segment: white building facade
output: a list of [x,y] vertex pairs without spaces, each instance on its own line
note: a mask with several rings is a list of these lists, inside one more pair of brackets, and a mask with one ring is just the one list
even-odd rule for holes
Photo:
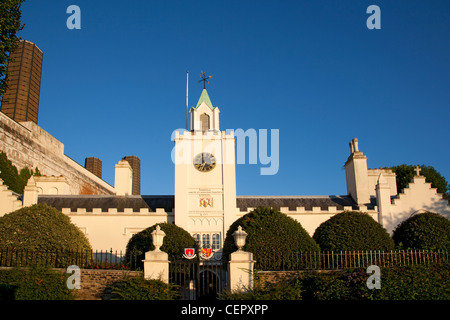
[[[367,157],[359,150],[358,139],[350,141],[350,154],[345,164],[347,188],[347,195],[335,196],[236,196],[235,139],[233,131],[219,131],[219,108],[213,106],[205,88],[196,106],[190,109],[190,131],[175,132],[173,157],[175,174],[174,195],[161,196],[131,195],[132,169],[126,161],[120,161],[115,167],[115,183],[114,188],[89,173],[83,173],[111,194],[95,195],[79,195],[71,185],[74,173],[69,178],[62,175],[30,178],[23,195],[16,194],[8,189],[0,178],[0,216],[34,203],[45,203],[62,211],[86,234],[94,250],[124,250],[131,236],[157,223],[174,223],[188,231],[205,247],[212,247],[214,251],[221,251],[228,227],[237,219],[259,206],[272,207],[299,221],[311,236],[319,225],[334,215],[345,210],[357,210],[366,212],[391,233],[399,223],[415,213],[425,210],[437,212],[450,217],[450,204],[421,176],[419,171],[403,193],[398,194],[395,173],[387,169],[367,169]],[[13,143],[15,153],[22,148],[5,136],[2,146],[9,150]],[[31,131],[18,124],[8,124],[16,127],[29,136]],[[58,156],[53,154],[49,158],[54,163],[59,163]],[[20,154],[21,161],[26,163],[26,154]],[[15,132],[13,139],[20,141],[20,135]],[[61,152],[60,157],[67,163],[67,158]],[[44,130],[33,128],[33,134]],[[45,138],[50,135],[44,131]],[[33,157],[37,157],[33,150]]]

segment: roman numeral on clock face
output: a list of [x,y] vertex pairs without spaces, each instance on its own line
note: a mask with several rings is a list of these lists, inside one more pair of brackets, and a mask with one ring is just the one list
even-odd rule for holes
[[193,162],[194,167],[201,172],[208,172],[214,169],[216,165],[216,160],[214,156],[212,154],[208,153],[201,153],[197,155],[196,155]]

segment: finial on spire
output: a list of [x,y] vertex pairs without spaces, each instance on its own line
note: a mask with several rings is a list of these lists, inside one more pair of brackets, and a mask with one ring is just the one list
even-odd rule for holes
[[204,83],[204,89],[206,89],[206,83],[210,84],[209,83],[209,79],[213,78],[211,77],[213,76],[206,76],[205,72],[201,71],[201,73],[200,78],[202,79],[197,82],[199,83],[203,81]]

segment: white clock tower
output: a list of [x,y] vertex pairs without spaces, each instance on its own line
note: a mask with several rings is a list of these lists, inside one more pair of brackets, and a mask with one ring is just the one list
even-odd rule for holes
[[237,219],[235,167],[235,141],[234,132],[226,133],[219,130],[219,108],[213,106],[206,90],[204,88],[196,107],[192,107],[190,111],[190,130],[183,133],[176,132],[175,137],[174,159],[175,165],[175,223],[189,232],[199,241],[202,247],[211,248],[216,251],[223,247],[224,239],[229,226]]

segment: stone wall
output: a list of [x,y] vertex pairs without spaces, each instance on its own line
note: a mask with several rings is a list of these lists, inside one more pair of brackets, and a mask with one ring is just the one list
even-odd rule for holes
[[262,287],[266,283],[270,283],[275,284],[281,281],[285,280],[289,280],[297,278],[303,273],[307,272],[328,273],[336,272],[333,270],[312,270],[310,271],[304,270],[300,271],[256,271],[256,281],[254,285]]
[[289,280],[294,279],[298,277],[300,273],[300,271],[257,271],[257,273],[256,277],[257,281],[255,283],[256,286],[264,286],[265,283],[270,283],[274,284],[283,280]]
[[[139,277],[144,275],[142,271],[115,270],[93,269],[81,269],[80,278],[80,289],[76,289],[76,295],[75,300],[110,300],[113,296],[113,285],[122,282],[122,281],[131,277]],[[54,270],[62,273],[66,273],[66,269],[55,268]],[[0,270],[9,270],[13,267],[0,267]]]
[[53,176],[63,176],[67,179],[70,189],[70,194],[115,194],[114,186],[113,187],[64,154],[64,145],[32,121],[18,123],[0,112],[0,151],[5,152],[8,158],[19,170],[26,166],[31,169],[38,168],[42,175]]
[[81,289],[78,290],[76,300],[109,300],[112,296],[113,284],[120,282],[129,277],[143,276],[143,272],[139,271],[111,270],[81,269],[81,276],[80,281]]

